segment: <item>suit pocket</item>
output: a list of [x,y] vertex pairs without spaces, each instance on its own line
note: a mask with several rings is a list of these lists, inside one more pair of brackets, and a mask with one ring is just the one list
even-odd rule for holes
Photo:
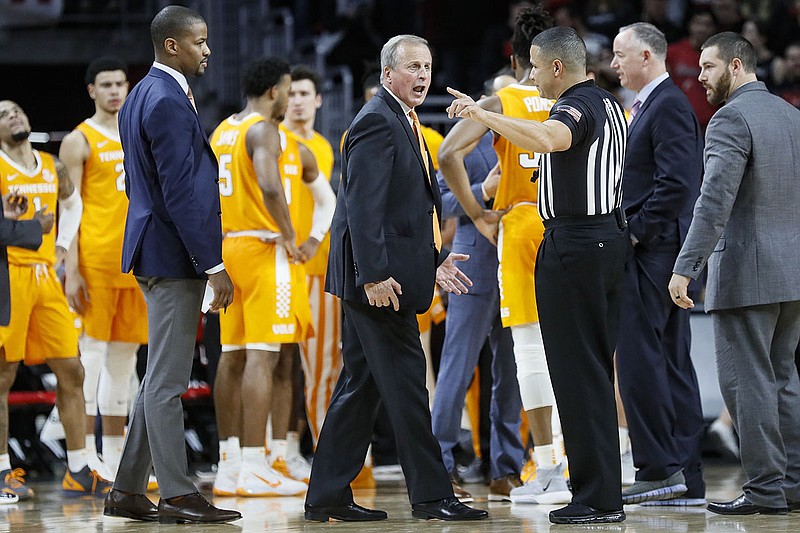
[[720,237],[713,251],[713,252],[717,252],[722,251],[725,249],[726,245],[726,238],[722,237]]

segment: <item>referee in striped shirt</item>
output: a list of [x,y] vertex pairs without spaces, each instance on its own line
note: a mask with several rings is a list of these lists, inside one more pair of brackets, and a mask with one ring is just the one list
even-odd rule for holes
[[513,118],[481,109],[470,97],[452,89],[447,89],[456,99],[447,110],[450,117],[457,116],[478,121],[520,147],[543,155],[541,166],[532,179],[538,179],[539,212],[547,229],[536,262],[536,289],[542,335],[564,435],[573,491],[572,503],[549,514],[552,523],[622,522],[621,480],[614,388],[613,355],[618,333],[621,286],[625,262],[626,224],[620,208],[623,164],[626,146],[627,126],[623,110],[615,98],[586,77],[586,46],[573,28],[555,27],[536,35],[531,44],[532,77],[544,97],[557,99],[544,123]]

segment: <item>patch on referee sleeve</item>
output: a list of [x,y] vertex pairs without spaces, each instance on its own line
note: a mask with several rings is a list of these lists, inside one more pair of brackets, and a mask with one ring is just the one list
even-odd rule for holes
[[555,112],[565,112],[571,116],[576,122],[580,121],[582,114],[580,111],[569,105],[563,104],[558,106],[555,110]]

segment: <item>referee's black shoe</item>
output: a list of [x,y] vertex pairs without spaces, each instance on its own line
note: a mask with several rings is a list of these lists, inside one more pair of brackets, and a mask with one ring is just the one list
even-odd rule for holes
[[585,524],[608,523],[621,522],[625,520],[626,516],[623,510],[601,510],[586,505],[575,503],[570,503],[565,507],[549,512],[549,521],[556,524]]

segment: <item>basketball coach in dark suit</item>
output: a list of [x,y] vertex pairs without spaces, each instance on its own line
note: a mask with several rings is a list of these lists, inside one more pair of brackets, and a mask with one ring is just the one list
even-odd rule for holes
[[384,404],[396,436],[399,459],[404,472],[414,517],[457,520],[485,518],[488,513],[462,505],[453,495],[449,477],[443,465],[440,448],[432,433],[425,378],[425,361],[415,314],[430,307],[435,281],[447,291],[465,293],[470,281],[453,263],[468,258],[442,249],[438,225],[441,203],[431,160],[423,143],[414,107],[424,102],[431,79],[431,54],[426,40],[409,34],[390,38],[381,51],[382,87],[357,115],[351,125],[343,145],[342,178],[332,228],[326,290],[343,300],[343,368],[322,428],[314,460],[305,507],[305,519],[326,521],[330,518],[352,521],[382,520],[388,516],[382,511],[366,509],[355,504],[349,485],[362,468],[380,400]]
[[665,65],[667,42],[662,32],[650,23],[637,23],[621,28],[614,41],[614,58],[611,65],[617,72],[622,86],[637,92],[628,131],[627,150],[625,156],[622,206],[628,221],[630,235],[623,286],[620,322],[629,333],[619,336],[616,353],[619,388],[627,419],[636,472],[636,482],[623,492],[623,503],[705,505],[705,492],[700,457],[704,423],[696,375],[690,356],[689,312],[673,305],[664,287],[670,280],[673,266],[692,219],[692,210],[700,190],[703,142],[700,126],[688,100],[667,74]]
[[[103,514],[165,523],[188,522],[221,522],[241,518],[239,512],[220,510],[210,505],[198,492],[189,476],[184,440],[183,410],[180,397],[187,389],[192,364],[195,338],[206,279],[214,292],[211,310],[222,309],[232,301],[233,287],[221,261],[221,232],[217,162],[199,122],[186,77],[203,75],[208,60],[207,27],[200,14],[183,7],[169,6],[159,12],[150,25],[156,61],[148,74],[131,92],[119,114],[120,136],[125,155],[126,193],[130,200],[123,243],[122,271],[135,273],[148,305],[149,348],[146,372],[138,392],[113,490],[108,494]],[[144,497],[151,465],[155,467],[161,498],[157,509]]]
[[28,208],[27,197],[12,193],[8,193],[2,197],[2,208],[0,212],[0,326],[4,326],[9,324],[11,308],[7,253],[6,246],[13,246],[36,250],[41,244],[43,234],[49,233],[52,229],[54,221],[54,215],[45,213],[46,208],[35,212],[33,220],[16,221],[16,218],[26,212]]

